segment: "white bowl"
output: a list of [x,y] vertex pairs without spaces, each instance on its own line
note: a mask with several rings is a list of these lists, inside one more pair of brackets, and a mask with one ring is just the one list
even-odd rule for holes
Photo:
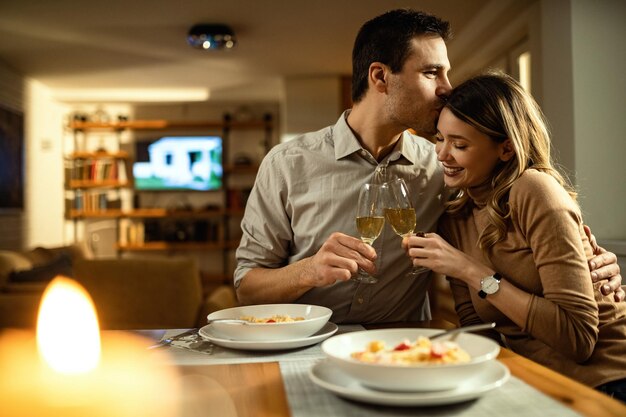
[[499,345],[490,339],[470,333],[461,333],[456,340],[460,347],[468,353],[471,358],[470,362],[455,364],[431,364],[409,365],[368,363],[360,361],[351,357],[351,353],[365,350],[368,343],[375,340],[384,341],[388,349],[407,339],[414,342],[420,335],[428,337],[442,331],[437,329],[405,328],[354,332],[331,337],[322,343],[322,349],[330,361],[348,375],[370,388],[388,391],[432,391],[453,389],[464,383],[471,383],[472,379],[480,375],[481,370],[487,362],[493,360],[499,354]]
[[244,324],[215,322],[210,324],[213,334],[228,339],[246,341],[267,341],[299,339],[309,337],[321,329],[328,321],[332,314],[332,310],[321,306],[301,304],[267,304],[265,305],[253,305],[236,307],[217,311],[208,315],[206,319],[229,318],[236,319],[246,316],[252,316],[259,319],[271,317],[275,315],[287,315],[292,318],[303,317],[304,320],[289,322],[263,323],[248,323]]

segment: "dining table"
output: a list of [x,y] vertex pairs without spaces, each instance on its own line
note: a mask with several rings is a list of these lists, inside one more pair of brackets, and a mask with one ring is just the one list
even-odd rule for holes
[[[186,415],[204,415],[226,417],[270,417],[342,416],[470,416],[497,415],[501,417],[534,415],[551,416],[626,417],[626,405],[572,379],[549,369],[502,346],[496,359],[510,370],[510,379],[501,387],[470,401],[432,406],[397,406],[370,404],[342,398],[312,383],[308,372],[312,365],[324,359],[324,355],[319,345],[276,351],[251,351],[225,348],[202,342],[202,348],[192,349],[161,342],[163,346],[156,349],[166,352],[168,360],[179,370],[188,409],[205,410],[204,414],[187,413]],[[428,321],[339,326],[339,332],[388,328],[426,328],[451,329],[455,325],[439,318]],[[189,329],[163,329],[138,332],[156,342],[184,332]]]

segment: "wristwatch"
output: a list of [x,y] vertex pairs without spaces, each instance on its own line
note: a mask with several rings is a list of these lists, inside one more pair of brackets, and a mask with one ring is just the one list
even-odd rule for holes
[[499,289],[499,284],[502,278],[499,273],[495,273],[494,275],[486,277],[481,280],[481,288],[477,295],[484,299],[488,295],[496,293]]

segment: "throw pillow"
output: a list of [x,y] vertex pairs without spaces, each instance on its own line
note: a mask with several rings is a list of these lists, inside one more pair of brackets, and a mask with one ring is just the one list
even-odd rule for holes
[[9,279],[10,274],[14,271],[19,270],[23,270],[32,268],[33,264],[29,259],[22,254],[12,251],[0,251],[0,288],[3,288],[5,284]]
[[73,276],[72,262],[68,255],[60,255],[52,261],[41,265],[35,266],[31,269],[14,271],[9,275],[9,282],[15,283],[38,282],[45,282],[49,281],[58,275],[63,275],[69,277]]

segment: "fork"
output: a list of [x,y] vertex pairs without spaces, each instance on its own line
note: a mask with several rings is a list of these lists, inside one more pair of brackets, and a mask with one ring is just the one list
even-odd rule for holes
[[490,323],[486,323],[457,328],[441,332],[434,335],[430,336],[431,341],[432,340],[440,338],[447,336],[452,336],[449,340],[455,340],[459,333],[476,331],[485,330],[494,328],[496,324],[494,321]]
[[179,340],[192,335],[195,335],[196,339],[198,336],[198,329],[194,328],[173,336],[163,339],[156,343],[152,345],[147,347],[147,349],[152,349],[170,346],[173,341]]
[[226,323],[241,324],[245,325],[247,324],[251,324],[249,321],[241,319],[223,318],[217,318],[215,319],[211,319],[207,320],[207,323],[210,324],[218,322],[219,323]]

